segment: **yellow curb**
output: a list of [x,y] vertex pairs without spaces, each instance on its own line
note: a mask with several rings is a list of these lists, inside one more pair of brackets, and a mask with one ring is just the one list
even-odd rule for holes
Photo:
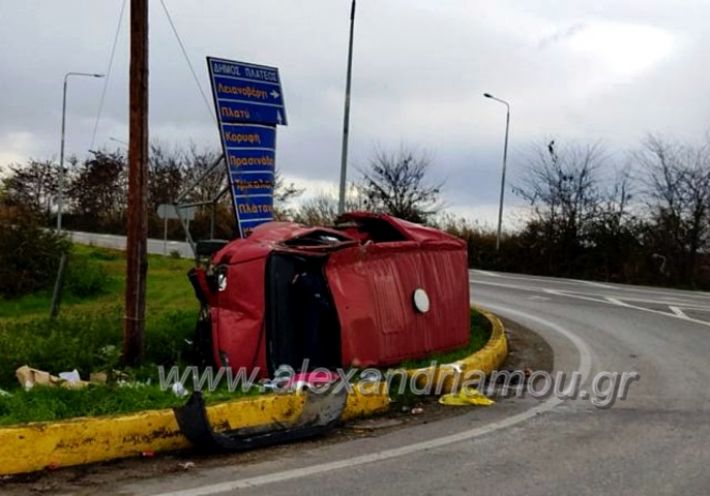
[[[73,419],[65,421],[33,423],[16,427],[0,428],[0,476],[31,472],[50,467],[62,467],[136,456],[146,453],[166,452],[188,448],[190,444],[180,431],[172,411],[167,409],[141,412],[128,415]],[[303,396],[298,394],[281,395],[272,394],[207,406],[207,413],[211,423],[217,431],[269,425],[289,425],[299,418],[304,402]],[[485,346],[468,357],[450,364],[406,371],[410,375],[418,375],[417,385],[432,379],[439,385],[436,392],[450,392],[455,385],[454,379],[466,378],[477,372],[488,374],[501,365],[507,355],[507,343],[502,323],[496,316],[485,310],[479,310],[492,324],[491,336]],[[390,402],[386,383],[374,384],[357,384],[348,398],[341,419],[346,420],[372,415],[386,410]]]
[[483,347],[469,356],[457,361],[442,365],[408,370],[408,376],[416,378],[416,383],[419,388],[425,388],[431,384],[433,388],[431,391],[436,394],[449,393],[458,389],[464,382],[478,380],[489,374],[500,367],[507,357],[508,347],[503,325],[499,318],[490,312],[480,307],[474,308],[487,318],[491,324],[491,334],[489,339]]
[[[66,421],[34,423],[16,427],[0,428],[0,475],[18,474],[41,470],[47,467],[63,467],[136,456],[142,453],[155,453],[189,448],[190,443],[181,433],[172,411],[167,409],[141,412],[129,415],[74,419]],[[272,394],[207,406],[207,412],[211,423],[217,431],[275,424],[287,426],[299,418],[305,398],[299,394],[280,395]],[[377,413],[387,409],[390,401],[385,389],[369,390],[356,387],[349,396],[341,418],[345,420]]]

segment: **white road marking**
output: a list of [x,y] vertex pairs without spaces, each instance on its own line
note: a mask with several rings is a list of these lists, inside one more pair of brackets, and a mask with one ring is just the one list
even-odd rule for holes
[[689,317],[683,318],[676,314],[630,304],[625,303],[617,300],[619,302],[612,302],[607,298],[603,300],[586,296],[570,293],[558,290],[554,290],[546,289],[545,291],[551,294],[572,298],[601,303],[618,305],[620,304],[625,307],[656,314],[672,318],[694,323],[705,326],[710,327],[710,322]]
[[504,277],[496,273],[488,271],[475,269],[476,270],[471,270],[471,272],[492,277]]
[[[391,459],[464,441],[501,429],[509,427],[532,418],[541,413],[546,412],[560,405],[564,401],[553,397],[536,406],[515,415],[472,429],[439,438],[336,461],[236,480],[213,484],[186,490],[164,493],[155,496],[206,496],[262,486],[268,484],[317,475],[328,472]],[[577,349],[580,358],[577,370],[581,375],[580,385],[587,380],[591,371],[591,353],[586,343],[576,335],[551,321],[508,307],[490,304],[486,307],[506,315],[521,317],[558,332],[572,342]]]
[[[538,282],[562,284],[580,285],[580,283],[594,285],[599,285],[608,289],[615,289],[614,287],[589,281],[576,280],[557,278],[552,278],[529,276],[519,276],[509,275],[502,273],[494,273],[486,271],[477,270],[473,270],[470,272],[478,273],[482,275],[487,275],[498,278],[517,280],[523,282],[528,281],[532,283]],[[483,282],[477,280],[476,282]]]
[[[475,269],[471,269],[470,273],[478,273],[494,277],[534,282],[535,281],[552,283],[575,284],[582,284],[610,289],[617,291],[647,293],[655,295],[659,297],[666,297],[670,299],[678,298],[675,296],[670,296],[669,293],[675,294],[682,293],[682,297],[686,298],[701,299],[710,299],[710,293],[698,291],[680,290],[639,286],[635,286],[616,284],[607,284],[594,281],[588,281],[576,279],[550,278],[527,276],[522,274],[516,275],[504,273],[497,273]],[[476,283],[483,283],[477,280]]]
[[469,280],[469,284],[476,284],[501,287],[509,289],[516,289],[525,291],[538,292],[545,289],[538,286],[534,287],[530,286],[524,286],[513,284],[495,282],[487,281],[473,280]]
[[606,289],[617,289],[613,286],[593,281],[580,280],[576,279],[571,279],[571,282],[572,281],[595,287],[598,287]]
[[679,307],[675,306],[670,306],[669,304],[669,309],[676,315],[681,318],[685,319],[689,319],[688,315],[685,314]]
[[[687,300],[683,300],[675,298],[666,298],[662,300],[656,300],[650,299],[621,296],[625,302],[633,302],[653,304],[661,305],[666,306],[676,306],[686,308],[690,308],[697,307],[701,309],[707,308],[707,306],[699,306],[699,303],[693,302]],[[617,297],[611,296],[606,296],[605,297],[614,299]]]
[[[710,322],[689,317],[682,317],[674,313],[670,313],[627,303],[613,296],[601,295],[584,295],[566,291],[541,287],[535,287],[487,281],[475,280],[468,281],[472,284],[477,284],[531,292],[542,292],[553,295],[573,298],[605,304],[611,304],[667,316],[673,318],[681,319],[688,322],[691,322],[710,327]],[[640,302],[669,304],[669,302],[661,302],[657,300],[647,300],[622,296],[623,300]],[[698,304],[683,304],[683,308],[691,308]],[[706,311],[702,306],[699,310]],[[701,294],[700,296],[705,296],[705,294]],[[676,304],[671,306],[680,306]]]

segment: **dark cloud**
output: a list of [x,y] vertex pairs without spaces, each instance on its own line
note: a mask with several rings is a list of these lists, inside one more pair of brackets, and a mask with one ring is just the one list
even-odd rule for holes
[[[449,203],[459,208],[496,204],[505,109],[480,95],[488,90],[512,102],[510,181],[515,181],[523,167],[528,143],[543,136],[589,141],[602,140],[619,149],[633,148],[645,131],[658,130],[686,139],[704,134],[710,103],[705,96],[710,73],[699,61],[708,59],[708,36],[702,24],[710,9],[698,3],[583,1],[498,2],[395,0],[358,3],[354,70],[351,145],[353,164],[365,164],[375,145],[395,148],[407,142],[434,153],[436,178],[446,179]],[[212,55],[278,66],[281,71],[290,125],[279,130],[277,163],[290,178],[333,183],[338,178],[349,7],[349,0],[255,1],[166,1],[205,91],[209,89],[204,56]],[[87,0],[1,2],[0,7],[0,62],[3,72],[0,91],[0,161],[58,155],[62,76],[67,71],[105,72],[121,0],[98,2]],[[218,146],[217,132],[158,2],[151,2],[151,134],[164,142]],[[128,50],[127,25],[124,21],[95,146],[116,144],[108,138],[126,139]],[[101,89],[101,80],[76,79],[70,85],[67,137],[68,152],[82,154],[89,148]],[[616,51],[604,33],[615,35]]]

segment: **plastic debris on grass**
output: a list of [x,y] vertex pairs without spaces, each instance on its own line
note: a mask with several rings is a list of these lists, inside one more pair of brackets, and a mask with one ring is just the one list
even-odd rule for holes
[[[106,384],[108,380],[107,374],[102,372],[91,373],[88,381],[81,379],[79,372],[75,369],[68,372],[61,372],[56,376],[42,370],[36,369],[25,365],[18,368],[15,373],[19,383],[26,390],[30,390],[36,385],[42,386],[59,387],[70,389],[81,389],[86,387],[91,384]],[[0,390],[0,396],[8,395],[10,394]]]
[[296,373],[291,379],[287,380],[286,385],[287,388],[291,388],[297,390],[301,390],[305,387],[313,388],[314,387],[326,386],[337,381],[340,377],[336,374],[327,370],[319,370],[315,371],[302,373]]
[[70,389],[79,389],[87,386],[90,382],[81,380],[77,371],[65,372],[60,373],[59,377],[52,375],[48,372],[37,369],[25,365],[18,368],[15,373],[18,380],[21,386],[28,390],[32,389],[35,385],[64,387]]
[[455,406],[464,406],[468,405],[487,406],[494,404],[495,402],[483,394],[475,388],[469,387],[463,387],[458,392],[446,394],[439,398],[439,403],[444,405]]
[[188,397],[189,393],[182,383],[178,382],[176,382],[172,385],[171,390],[172,392],[176,397],[181,398]]

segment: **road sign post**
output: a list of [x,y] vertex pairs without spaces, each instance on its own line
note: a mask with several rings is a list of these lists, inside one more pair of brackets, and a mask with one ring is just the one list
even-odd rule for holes
[[208,57],[207,60],[220,133],[239,234],[243,237],[252,229],[262,223],[273,220],[273,196],[275,167],[276,125],[286,125],[287,121],[278,68]]
[[164,220],[164,255],[167,255],[167,243],[168,221],[172,219],[177,220],[181,218],[178,212],[178,208],[184,211],[182,217],[187,220],[187,229],[189,232],[189,222],[194,219],[196,211],[196,207],[192,206],[182,207],[182,208],[175,204],[160,204],[157,209],[157,213],[158,217]]

